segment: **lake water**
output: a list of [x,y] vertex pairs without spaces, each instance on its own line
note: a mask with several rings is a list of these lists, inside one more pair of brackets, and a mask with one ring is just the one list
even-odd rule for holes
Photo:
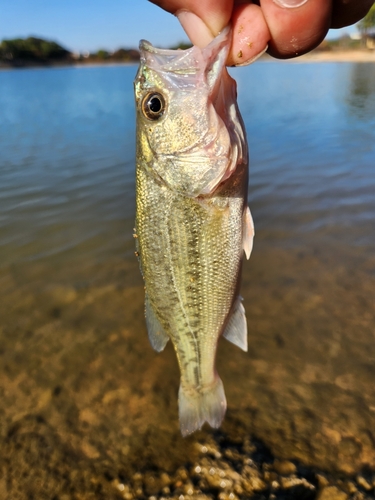
[[[194,444],[212,438],[209,428],[184,441],[179,437],[177,413],[178,370],[171,347],[157,356],[148,345],[143,316],[143,288],[134,254],[132,231],[135,205],[134,187],[135,131],[132,81],[137,67],[131,66],[71,68],[0,71],[0,345],[1,434],[5,455],[22,474],[40,466],[34,437],[43,435],[53,452],[44,454],[40,464],[54,462],[55,472],[65,467],[69,476],[74,469],[83,482],[88,466],[94,476],[107,477],[102,470],[112,468],[112,482],[121,469],[139,468],[157,470],[177,468],[193,452]],[[256,228],[253,256],[244,267],[242,292],[249,325],[249,354],[242,353],[230,345],[220,343],[218,366],[227,391],[228,411],[222,432],[229,432],[234,426],[263,443],[273,456],[321,470],[349,474],[375,467],[375,63],[304,63],[260,62],[232,72],[238,83],[239,103],[247,130],[250,149],[250,181],[249,200]],[[62,488],[54,473],[40,472],[47,493]],[[28,487],[11,476],[9,492]]]
[[[73,262],[91,261],[127,255],[133,247],[130,231],[134,214],[134,110],[132,89],[135,67],[41,69],[18,71],[2,71],[0,75],[0,183],[0,260],[2,269],[13,264],[50,259]],[[239,102],[247,129],[251,153],[251,174],[250,197],[258,230],[289,232],[283,244],[302,243],[316,231],[321,231],[331,241],[340,236],[344,246],[360,245],[373,250],[374,190],[375,177],[374,166],[375,67],[371,64],[319,64],[287,65],[276,62],[256,65],[234,72],[239,88]]]

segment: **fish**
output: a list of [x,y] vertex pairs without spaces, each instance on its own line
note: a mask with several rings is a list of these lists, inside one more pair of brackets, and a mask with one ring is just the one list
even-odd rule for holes
[[134,83],[136,115],[136,212],[135,227],[136,251],[145,288],[145,318],[151,346],[160,353],[171,339],[180,366],[180,385],[178,395],[179,415],[181,434],[186,436],[201,428],[206,421],[214,429],[221,426],[227,406],[223,384],[215,368],[215,361],[218,341],[221,336],[247,352],[247,322],[240,292],[240,283],[243,254],[249,259],[253,247],[254,225],[248,205],[248,150],[245,129],[237,104],[236,81],[229,75],[225,64],[231,43],[231,28],[227,27],[205,48],[194,46],[185,50],[159,49],[143,39],[140,43],[140,64]]

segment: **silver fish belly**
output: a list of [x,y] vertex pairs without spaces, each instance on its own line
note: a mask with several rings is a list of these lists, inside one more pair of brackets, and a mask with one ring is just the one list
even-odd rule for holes
[[182,51],[157,49],[144,40],[140,42],[141,62],[135,81],[135,93],[137,118],[136,213],[136,240],[141,272],[145,282],[145,305],[146,321],[150,342],[155,350],[162,351],[170,338],[176,352],[180,368],[179,412],[181,432],[186,435],[200,428],[206,421],[213,427],[219,427],[226,411],[226,400],[222,382],[215,369],[215,359],[218,340],[221,335],[247,351],[247,330],[245,312],[239,294],[240,277],[243,252],[250,257],[254,232],[251,215],[247,205],[248,177],[248,156],[245,132],[236,101],[236,84],[226,71],[225,62],[231,42],[231,30],[227,28],[204,49],[196,47]]

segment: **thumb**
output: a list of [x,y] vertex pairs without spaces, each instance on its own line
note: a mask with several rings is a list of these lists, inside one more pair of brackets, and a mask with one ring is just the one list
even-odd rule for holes
[[184,30],[193,44],[203,48],[209,43],[228,25],[232,14],[233,6],[233,1],[223,0],[191,0],[183,2],[183,6],[175,12]]
[[203,48],[209,44],[215,37],[215,30],[209,27],[199,16],[192,12],[183,10],[176,14],[184,30],[192,43],[198,47]]

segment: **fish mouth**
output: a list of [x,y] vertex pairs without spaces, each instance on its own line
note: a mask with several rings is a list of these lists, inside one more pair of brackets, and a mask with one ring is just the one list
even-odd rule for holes
[[231,26],[227,25],[217,36],[217,37],[204,48],[202,49],[198,47],[194,46],[187,49],[168,49],[158,48],[154,46],[146,40],[142,39],[139,44],[139,48],[142,56],[144,52],[147,52],[153,54],[162,56],[164,58],[170,56],[171,61],[166,62],[168,63],[174,61],[182,60],[190,54],[194,52],[194,49],[198,49],[198,51],[203,52],[207,49],[212,48],[212,46],[217,46],[218,44],[227,43],[229,37],[231,33]]
[[[188,87],[192,86],[196,87],[198,81],[203,81],[207,80],[207,76],[210,65],[216,60],[220,60],[220,66],[224,66],[230,46],[231,28],[228,24],[212,42],[202,49],[196,46],[183,50],[173,50],[154,47],[151,43],[146,40],[141,40],[139,46],[141,58],[141,65],[157,72],[162,75],[165,82],[170,88],[178,86],[175,82],[175,77],[185,76],[184,86]],[[219,77],[220,71],[216,71],[214,76]],[[179,86],[181,85],[181,80],[179,80]]]

